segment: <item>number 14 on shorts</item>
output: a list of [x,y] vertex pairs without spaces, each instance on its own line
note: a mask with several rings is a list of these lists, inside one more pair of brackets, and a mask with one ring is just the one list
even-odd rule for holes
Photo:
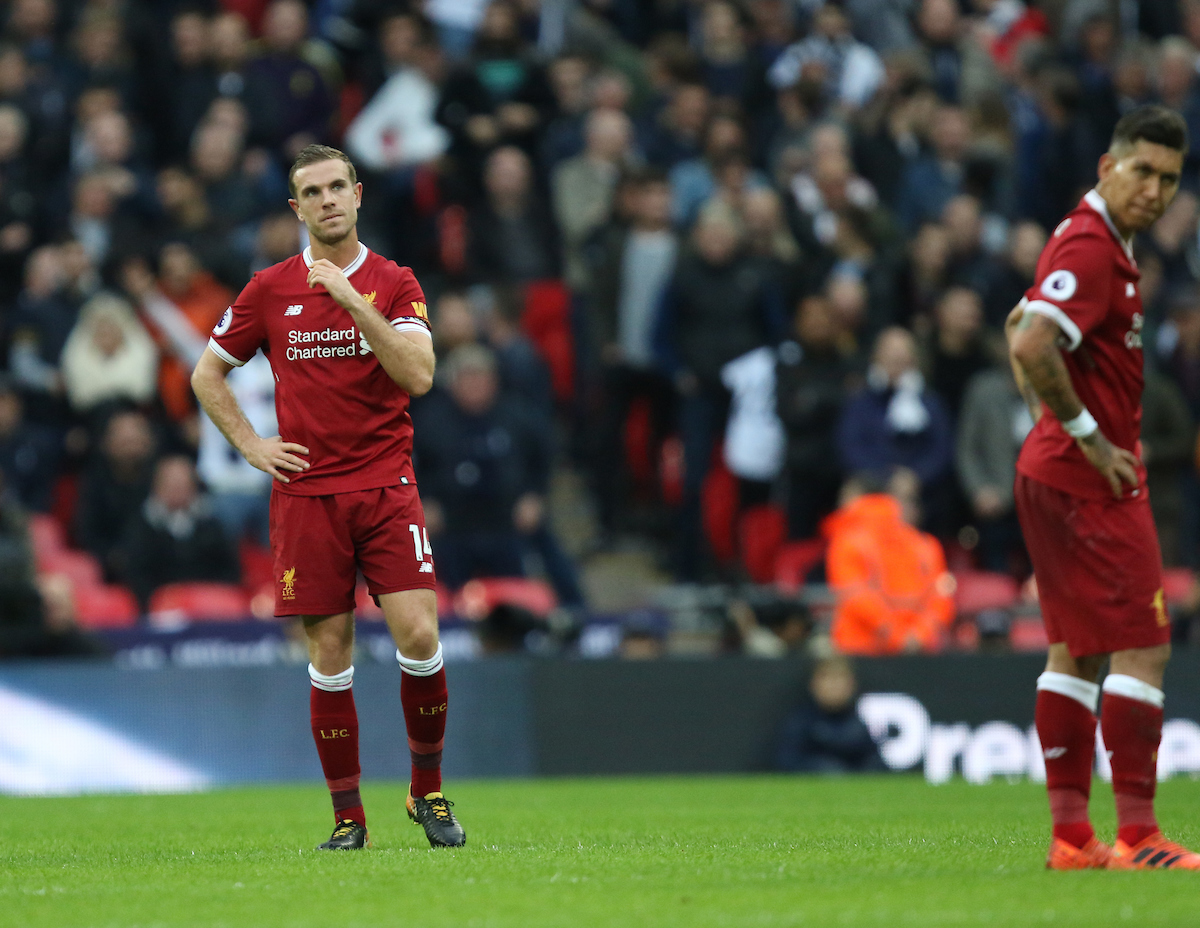
[[432,549],[428,537],[428,533],[423,527],[414,523],[409,525],[409,529],[413,537],[416,561],[420,562],[424,562],[426,556],[432,559]]

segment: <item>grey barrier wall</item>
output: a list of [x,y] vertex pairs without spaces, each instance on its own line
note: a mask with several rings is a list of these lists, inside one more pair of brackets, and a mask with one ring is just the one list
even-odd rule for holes
[[[800,660],[770,661],[737,658],[634,662],[497,658],[448,664],[451,692],[445,763],[449,777],[734,772],[768,769],[778,725],[803,692],[808,667]],[[103,663],[0,665],[0,792],[56,794],[101,790],[175,790],[245,782],[319,779],[321,775],[308,727],[308,678],[302,665],[239,668],[130,670]],[[881,742],[885,759],[893,769],[920,770],[934,783],[961,773],[969,779],[1043,775],[1039,748],[1031,731],[1035,680],[1043,664],[1039,656],[950,655],[860,661],[857,666],[862,692],[858,710]],[[356,671],[355,694],[360,716],[363,771],[367,778],[405,778],[409,769],[395,666],[366,663]],[[1200,772],[1200,653],[1180,653],[1169,670],[1166,732],[1160,758],[1160,774]],[[1105,774],[1103,751],[1098,749],[1098,769]]]
[[[727,659],[712,661],[549,663],[537,667],[533,677],[534,740],[539,774],[727,772],[769,769],[779,723],[803,693],[806,669],[801,662]],[[856,663],[861,693],[857,709],[881,744],[884,761],[894,770],[921,770],[931,782],[942,782],[959,773],[978,783],[996,776],[1027,776],[1044,780],[1041,750],[1032,726],[1036,679],[1045,664],[1042,655],[944,655],[865,660]],[[1178,654],[1168,672],[1166,718],[1159,760],[1160,776],[1200,771],[1200,652]],[[1097,739],[1097,767],[1101,777],[1109,777],[1106,753]]]
[[[125,670],[106,665],[28,665],[0,667],[0,792],[59,793],[111,789],[189,789],[240,782],[320,779],[321,773],[312,741],[308,711],[310,685],[304,666],[254,668]],[[465,663],[449,669],[452,699],[445,759],[447,771],[459,777],[521,776],[534,773],[527,665],[513,660]],[[408,754],[400,703],[398,667],[368,664],[356,670],[354,690],[361,728],[361,762],[365,777],[407,778]]]
[[[534,708],[538,772],[557,774],[665,772],[726,772],[768,769],[773,752],[776,732],[785,714],[803,695],[807,669],[802,662],[727,659],[711,661],[608,662],[542,665],[534,675]],[[861,692],[906,694],[922,704],[934,719],[973,725],[999,720],[1025,727],[1033,720],[1034,682],[1045,662],[1042,656],[955,656],[860,660],[856,665]],[[1192,718],[1200,718],[1200,694],[1190,702]]]

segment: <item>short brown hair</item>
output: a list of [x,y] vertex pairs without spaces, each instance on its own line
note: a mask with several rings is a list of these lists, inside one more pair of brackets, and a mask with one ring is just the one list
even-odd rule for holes
[[1116,156],[1121,149],[1131,149],[1140,139],[1187,154],[1189,143],[1186,121],[1178,112],[1161,105],[1149,104],[1138,108],[1128,113],[1117,122],[1110,144],[1110,151]]
[[343,152],[330,146],[315,144],[310,144],[299,152],[288,173],[288,186],[290,195],[293,199],[297,196],[294,178],[297,171],[302,168],[328,160],[340,160],[346,164],[350,181],[352,185],[357,183],[357,176],[355,168],[349,157]]

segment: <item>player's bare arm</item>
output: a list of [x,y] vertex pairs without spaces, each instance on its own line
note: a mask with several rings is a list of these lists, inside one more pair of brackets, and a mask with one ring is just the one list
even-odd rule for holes
[[234,448],[253,466],[283,483],[291,482],[284,472],[301,472],[308,469],[311,464],[298,455],[309,455],[309,449],[297,443],[284,441],[280,436],[261,437],[255,432],[226,382],[227,375],[234,368],[207,347],[192,374],[191,382],[195,395],[209,417]]
[[323,286],[338,304],[350,314],[385,371],[394,382],[412,396],[422,396],[432,387],[435,359],[431,338],[421,333],[399,333],[382,314],[358,293],[339,267],[327,259],[316,259],[308,275],[309,287]]
[[1035,423],[1040,420],[1042,413],[1042,404],[1040,398],[1026,377],[1023,369],[1011,352],[1013,337],[1024,316],[1024,310],[1021,306],[1017,306],[1011,311],[1006,320],[1005,327],[1005,334],[1009,350],[1009,358],[1011,367],[1018,390],[1028,408],[1032,418]]
[[[1019,368],[1037,396],[1061,422],[1069,422],[1081,414],[1085,408],[1073,386],[1061,354],[1060,343],[1063,334],[1055,321],[1036,313],[1024,313],[1016,322],[1010,340],[1010,354],[1015,370]],[[1089,435],[1075,440],[1084,455],[1108,482],[1116,498],[1122,497],[1122,483],[1136,487],[1138,460],[1130,451],[1115,446],[1097,429]]]

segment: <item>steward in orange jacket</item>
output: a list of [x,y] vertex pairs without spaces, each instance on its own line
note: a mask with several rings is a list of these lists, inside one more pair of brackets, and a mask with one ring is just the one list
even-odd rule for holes
[[852,499],[830,516],[822,527],[830,542],[826,563],[828,580],[837,598],[831,634],[834,646],[845,654],[882,655],[916,651],[938,651],[942,645],[944,632],[954,617],[953,577],[947,572],[943,550],[937,539],[912,527],[903,518],[901,503],[889,494],[867,493]]

